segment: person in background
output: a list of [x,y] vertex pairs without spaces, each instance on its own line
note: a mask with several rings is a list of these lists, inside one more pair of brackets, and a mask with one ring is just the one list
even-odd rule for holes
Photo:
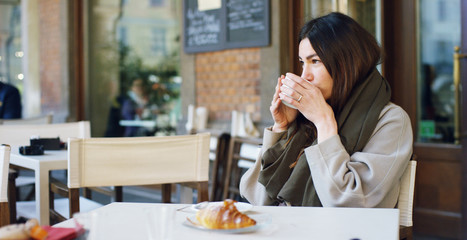
[[[132,82],[130,89],[127,94],[127,98],[123,101],[122,108],[122,118],[125,120],[140,120],[146,118],[150,112],[148,108],[148,97],[145,91],[143,79],[139,78],[135,78]],[[124,137],[141,136],[147,135],[145,129],[141,127],[125,127]]]
[[18,119],[22,118],[22,110],[21,97],[18,89],[14,86],[0,81],[0,119]]
[[123,137],[126,128],[120,125],[120,121],[122,118],[122,107],[123,103],[126,98],[126,96],[122,95],[116,97],[112,100],[111,105],[109,112],[106,131],[105,133],[105,137]]
[[388,82],[381,76],[376,67],[381,57],[381,50],[375,38],[350,17],[340,13],[332,13],[309,21],[303,26],[299,35],[299,59],[303,65],[301,76],[291,73],[279,76],[270,109],[275,125],[265,129],[261,154],[254,165],[242,177],[240,185],[240,194],[255,205],[276,205],[342,207],[395,207],[399,196],[400,179],[411,158],[413,141],[411,122],[406,112],[400,107],[390,102],[391,92]]

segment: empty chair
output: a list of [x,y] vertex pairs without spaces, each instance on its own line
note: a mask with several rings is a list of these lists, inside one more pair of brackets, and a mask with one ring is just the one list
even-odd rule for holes
[[399,220],[400,224],[400,239],[413,239],[413,224],[412,220],[413,208],[413,203],[415,184],[415,178],[417,161],[411,160],[408,165],[402,176],[399,197],[397,206],[400,211],[400,216]]
[[226,133],[222,133],[211,136],[211,150],[210,159],[212,164],[210,177],[211,183],[211,188],[210,201],[219,201],[223,200],[223,192],[225,180],[223,177],[225,175],[228,149],[230,141],[230,134]]
[[262,143],[262,138],[242,137],[235,136],[231,137],[228,150],[227,161],[223,174],[224,182],[223,195],[223,199],[229,198],[233,199],[240,200],[239,187],[240,178],[244,171],[253,165],[257,157],[260,152],[260,146]]
[[1,145],[0,148],[0,227],[10,224],[10,210],[8,204],[7,190],[8,188],[8,172],[9,166],[10,150],[10,146],[6,145]]
[[[197,189],[198,197],[198,202],[208,201],[209,155],[210,133],[202,133],[204,134],[172,136],[148,137],[100,138],[78,139],[68,139],[68,153],[69,157],[68,166],[68,196],[70,203],[70,215],[80,211],[79,204],[79,189],[85,187],[110,186],[129,186],[162,184],[166,186],[175,183],[181,183],[188,184]],[[170,198],[163,196],[164,202],[167,202]],[[163,191],[163,195],[170,194],[170,191]]]
[[219,201],[223,200],[224,178],[224,174],[226,166],[227,159],[227,155],[230,141],[230,134],[218,129],[203,129],[202,131],[198,131],[198,133],[203,133],[208,132],[211,134],[210,143],[210,179],[209,177],[210,190],[209,195],[210,201]]

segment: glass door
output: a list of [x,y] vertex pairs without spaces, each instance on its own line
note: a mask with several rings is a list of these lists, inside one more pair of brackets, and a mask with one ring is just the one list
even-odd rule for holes
[[454,76],[454,58],[453,56],[455,47],[459,47],[461,42],[461,21],[460,0],[419,0],[419,28],[418,71],[418,117],[418,142],[437,143],[458,143],[458,134],[460,130],[460,89],[459,76]]
[[[462,196],[467,186],[463,179],[467,173],[467,166],[465,156],[462,151],[466,148],[467,140],[461,138],[461,129],[467,127],[465,115],[467,111],[466,106],[462,102],[461,82],[466,82],[466,74],[465,70],[467,59],[463,58],[462,52],[467,53],[465,16],[466,0],[417,0],[415,14],[416,28],[416,91],[399,89],[405,96],[416,93],[416,112],[414,112],[414,153],[418,158],[414,207],[414,230],[417,234],[435,236],[445,238],[462,239],[462,220],[465,216],[466,203]],[[411,71],[410,66],[395,66],[404,69],[403,73]],[[404,50],[397,59],[403,59],[408,53]],[[402,75],[397,77],[406,77]]]

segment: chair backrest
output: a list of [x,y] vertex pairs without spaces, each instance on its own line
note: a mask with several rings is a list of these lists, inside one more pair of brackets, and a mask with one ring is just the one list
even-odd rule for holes
[[6,225],[10,223],[10,213],[8,205],[7,191],[8,187],[8,173],[9,169],[10,149],[11,151],[10,146],[6,145],[1,145],[0,148],[0,227]]
[[18,119],[4,119],[0,120],[0,124],[7,125],[22,125],[41,124],[51,124],[53,120],[53,114],[49,114],[47,115],[41,116],[28,118]]
[[415,183],[415,178],[417,161],[411,160],[408,165],[402,176],[399,196],[398,203],[398,208],[400,211],[400,218],[399,216],[400,225],[409,227],[413,225],[412,219],[413,209],[413,203]]
[[80,139],[70,138],[68,142],[68,187],[73,188],[106,186],[118,186],[141,185],[203,181],[209,180],[209,157],[210,133],[201,133],[203,134],[190,135],[147,137],[96,138]]
[[30,140],[31,136],[38,136],[42,138],[51,138],[60,137],[60,140],[66,142],[70,137],[89,138],[91,134],[90,131],[90,121],[81,121],[79,122],[62,123],[52,124],[39,124],[17,125],[0,125],[0,143],[4,143],[17,146],[24,145],[30,145]]
[[229,148],[228,150],[226,167],[224,173],[223,199],[229,198],[237,200],[240,196],[238,187],[239,185],[241,175],[243,175],[244,171],[254,164],[261,150],[260,146],[262,143],[262,138],[250,137],[241,137],[235,136],[230,138]]

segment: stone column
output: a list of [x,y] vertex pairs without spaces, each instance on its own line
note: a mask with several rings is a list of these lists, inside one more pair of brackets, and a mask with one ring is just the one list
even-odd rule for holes
[[39,22],[38,1],[34,0],[22,0],[21,3],[21,33],[22,47],[24,54],[22,59],[23,63],[24,83],[24,91],[23,102],[23,117],[27,118],[28,117],[37,116],[41,114],[41,98],[40,75],[39,56],[40,52],[39,43]]
[[87,95],[86,118],[91,120],[91,131],[93,136],[104,136],[107,125],[107,119],[112,100],[118,92],[119,87],[119,70],[118,61],[119,55],[115,29],[117,19],[119,15],[119,1],[109,0],[88,1],[88,14],[87,57],[85,61],[87,65],[85,67],[88,71],[86,86]]

